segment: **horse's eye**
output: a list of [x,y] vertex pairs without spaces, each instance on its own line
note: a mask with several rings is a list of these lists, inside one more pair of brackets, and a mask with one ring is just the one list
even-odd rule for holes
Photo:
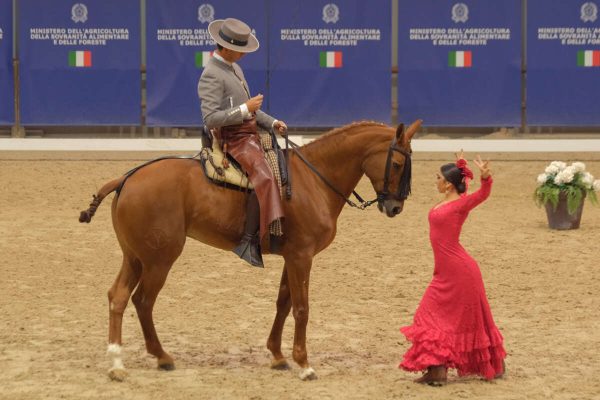
[[392,165],[395,170],[399,170],[401,166],[399,163],[395,162],[393,162]]

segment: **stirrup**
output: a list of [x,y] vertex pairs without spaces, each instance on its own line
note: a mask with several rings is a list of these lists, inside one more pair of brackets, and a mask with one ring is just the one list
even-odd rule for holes
[[255,241],[255,235],[250,236],[250,235],[245,234],[242,238],[241,242],[232,251],[241,258],[253,266],[258,267],[264,268],[261,252],[260,245],[257,239]]

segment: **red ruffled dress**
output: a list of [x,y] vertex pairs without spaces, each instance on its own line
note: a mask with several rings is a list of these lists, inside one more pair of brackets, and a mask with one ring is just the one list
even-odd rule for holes
[[493,178],[481,179],[481,188],[473,193],[431,209],[429,213],[430,239],[434,254],[435,266],[433,278],[420,303],[411,326],[403,327],[400,330],[413,345],[405,354],[399,367],[408,371],[422,371],[431,366],[444,365],[449,368],[455,368],[460,376],[471,375],[479,375],[487,379],[492,379],[503,372],[502,362],[506,355],[503,345],[503,338],[494,322],[488,302],[480,270],[477,263],[465,250],[459,242],[459,238],[462,226],[470,211],[489,196]]

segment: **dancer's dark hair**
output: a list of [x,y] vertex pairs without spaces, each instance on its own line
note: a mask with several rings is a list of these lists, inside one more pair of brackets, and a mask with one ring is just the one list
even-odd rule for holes
[[444,178],[449,182],[453,184],[459,194],[465,193],[466,189],[465,181],[462,172],[455,163],[449,163],[441,166],[440,170]]

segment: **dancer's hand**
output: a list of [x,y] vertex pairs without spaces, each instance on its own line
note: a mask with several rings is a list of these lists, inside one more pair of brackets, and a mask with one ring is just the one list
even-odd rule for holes
[[461,159],[464,159],[464,152],[462,148],[460,151],[460,153],[456,152],[455,154],[456,160],[457,161]]
[[479,155],[478,155],[474,162],[480,170],[481,176],[481,178],[486,179],[490,176],[491,176],[491,171],[489,168],[489,160],[483,161]]

